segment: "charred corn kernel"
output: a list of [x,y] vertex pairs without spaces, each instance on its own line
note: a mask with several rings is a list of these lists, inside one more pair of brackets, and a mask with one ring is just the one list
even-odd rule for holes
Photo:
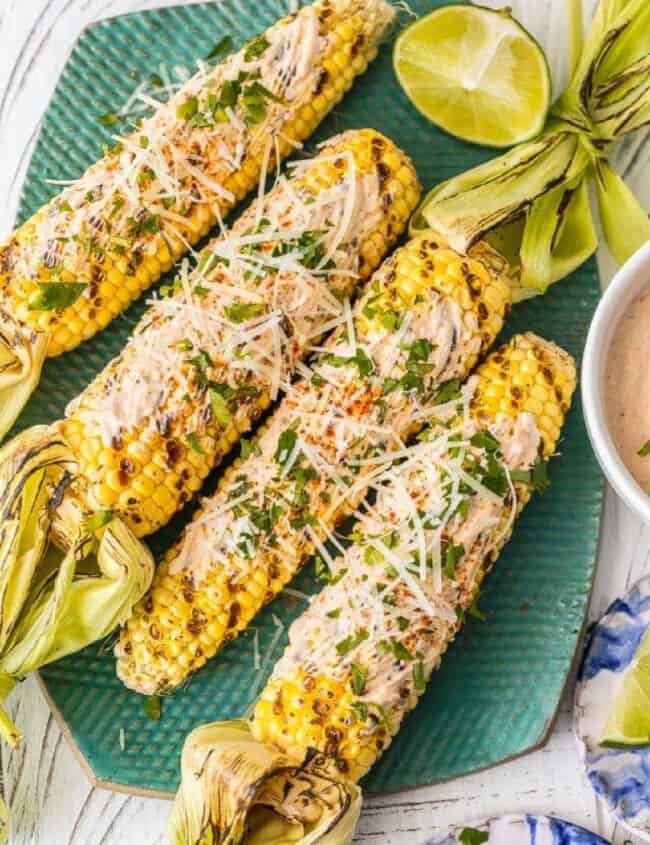
[[[499,332],[510,303],[510,284],[505,261],[483,242],[463,258],[434,236],[424,235],[409,242],[386,261],[369,282],[358,302],[354,323],[354,348],[347,329],[335,332],[314,367],[315,378],[296,383],[255,439],[253,455],[235,462],[224,475],[214,496],[204,502],[200,513],[157,570],[152,589],[127,622],[117,647],[119,676],[130,688],[149,694],[174,688],[217,652],[221,645],[244,629],[261,607],[278,593],[329,531],[356,509],[368,489],[375,456],[395,449],[422,425],[423,413],[443,383],[465,377]],[[151,624],[156,624],[157,638],[146,636]],[[209,620],[219,621],[205,637]],[[192,659],[175,660],[178,650]],[[170,596],[175,612],[170,615]]]
[[[463,614],[473,605],[484,577],[510,535],[515,517],[531,496],[535,464],[545,462],[555,451],[560,427],[547,428],[544,416],[527,416],[526,407],[533,392],[561,423],[568,409],[575,384],[575,366],[570,356],[558,347],[531,334],[518,335],[479,367],[469,411],[457,410],[449,421],[433,423],[409,459],[386,476],[372,512],[354,528],[355,543],[346,551],[337,569],[342,578],[329,586],[315,599],[290,633],[289,644],[255,706],[251,727],[255,739],[272,744],[299,762],[314,748],[332,758],[342,773],[357,781],[390,744],[407,712],[415,706],[429,677],[462,623]],[[442,510],[436,493],[443,472],[453,479],[455,454],[440,452],[441,441],[460,432],[477,444],[465,459],[477,480],[491,478],[491,487],[464,494],[462,512],[443,520],[443,548],[458,550],[436,576],[433,562],[420,571],[419,564],[410,566],[409,581],[394,575],[393,588],[386,588],[385,558],[371,542],[376,535],[390,536],[389,559],[394,565],[412,555],[413,521],[408,499],[421,511],[421,519],[436,521]],[[424,529],[425,554],[434,549],[433,531]],[[431,472],[432,455],[436,455],[441,469]],[[537,372],[544,373],[543,383],[536,380]],[[506,478],[513,473],[512,489]]]
[[[271,402],[273,379],[288,378],[313,341],[319,327],[342,315],[341,299],[372,271],[406,225],[408,215],[396,218],[391,197],[401,194],[409,211],[416,207],[419,195],[417,178],[405,155],[375,130],[356,130],[339,136],[310,162],[302,162],[294,178],[282,181],[238,220],[231,232],[212,242],[203,254],[208,270],[181,273],[177,291],[151,308],[120,356],[108,365],[72,406],[66,418],[57,425],[78,459],[79,473],[68,492],[87,510],[111,506],[140,537],[158,529],[199,489],[204,478]],[[270,255],[305,249],[304,267],[292,256],[289,268],[268,266],[260,274],[238,245],[257,219],[270,219],[276,214],[304,235],[285,244],[282,230],[268,233],[269,242],[259,242],[257,249]],[[412,173],[409,187],[398,181],[383,160],[385,154]],[[352,195],[360,218],[349,217],[348,232],[340,232],[340,217]],[[327,273],[315,274],[315,263],[329,255]],[[217,260],[219,249],[231,255],[227,265]],[[364,254],[365,245],[372,240],[373,257]],[[283,335],[274,314],[283,314]],[[280,352],[268,360],[276,342]],[[238,340],[252,332],[255,341]],[[337,222],[324,225],[323,214]],[[248,291],[245,301],[238,300],[241,290]],[[251,359],[250,369],[236,366]]]
[[[267,50],[247,59],[247,46],[208,72],[202,71],[130,136],[12,234],[0,249],[0,301],[9,314],[23,321],[29,329],[51,333],[48,355],[60,355],[97,331],[157,279],[166,269],[253,188],[263,168],[276,165],[276,147],[283,156],[294,147],[286,139],[299,143],[308,136],[375,56],[377,47],[393,20],[394,11],[385,0],[322,0],[276,23],[266,33]],[[233,123],[215,123],[210,99],[224,82],[244,68],[259,77],[261,84],[278,98],[264,103],[261,120],[247,121],[247,101],[243,96],[235,103]],[[70,320],[77,310],[74,296],[103,312],[94,319]],[[296,66],[291,72],[275,56],[296,55]],[[300,44],[318,45],[309,62],[303,60]],[[42,287],[59,283],[85,286],[52,292]],[[170,182],[178,198],[194,195],[197,201],[189,204],[168,194]],[[246,151],[233,171],[232,163],[240,148]],[[140,167],[131,166],[137,154]],[[129,191],[119,188],[127,179]]]

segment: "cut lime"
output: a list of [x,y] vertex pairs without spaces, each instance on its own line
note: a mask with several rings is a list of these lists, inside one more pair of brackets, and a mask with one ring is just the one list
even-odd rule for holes
[[418,20],[401,33],[396,42],[393,57],[396,74],[407,95],[419,111],[444,130],[462,139],[489,146],[504,147],[529,139],[542,131],[550,104],[551,84],[548,66],[542,49],[524,28],[511,17],[509,10],[497,11],[480,6],[452,5],[434,11]]
[[650,746],[650,631],[644,635],[635,657],[635,661],[625,673],[607,720],[601,741],[601,745],[614,746]]

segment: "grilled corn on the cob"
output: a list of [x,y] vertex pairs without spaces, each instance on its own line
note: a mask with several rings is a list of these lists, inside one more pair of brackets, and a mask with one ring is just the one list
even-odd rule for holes
[[[187,764],[172,818],[172,841],[189,845],[216,840],[228,829],[232,845],[245,842],[252,829],[258,838],[267,824],[291,834],[290,841],[317,841],[310,836],[323,824],[334,842],[350,842],[348,827],[337,836],[334,824],[352,825],[358,810],[358,793],[353,785],[388,746],[407,712],[412,709],[476,598],[483,579],[511,534],[514,520],[542,476],[543,465],[553,453],[575,384],[575,366],[568,353],[532,334],[519,335],[487,360],[453,400],[435,409],[435,417],[398,466],[385,471],[376,501],[356,526],[354,541],[336,565],[337,576],[292,625],[289,644],[259,699],[250,722],[222,723],[198,729],[187,741]],[[332,803],[332,784],[338,782],[342,797]],[[210,758],[209,779],[202,780],[202,766]]]
[[254,204],[237,222],[229,235],[215,240],[204,252],[197,271],[180,277],[170,295],[155,302],[126,347],[71,406],[65,419],[56,426],[71,448],[79,471],[68,492],[88,510],[111,510],[124,519],[138,537],[148,534],[167,522],[178,508],[199,489],[203,480],[284,386],[301,358],[326,328],[344,319],[344,297],[375,268],[404,227],[419,195],[417,179],[408,158],[375,130],[353,130],[334,139],[313,161],[300,163],[292,180],[281,178],[267,197]]
[[7,431],[37,381],[44,356],[62,354],[102,329],[231,209],[255,184],[314,129],[376,55],[378,44],[394,18],[394,11],[385,0],[321,0],[280,21],[214,68],[206,65],[134,133],[121,139],[115,148],[20,227],[0,247],[0,435]]
[[510,286],[503,259],[481,243],[465,259],[429,234],[413,239],[384,263],[362,295],[355,311],[329,340],[314,366],[313,376],[295,384],[251,447],[253,453],[227,470],[215,495],[204,502],[201,512],[160,566],[152,588],[124,628],[117,648],[119,677],[130,687],[151,695],[177,686],[218,651],[221,645],[245,628],[258,610],[281,590],[334,526],[358,507],[388,451],[400,450],[408,436],[423,425],[426,408],[440,391],[453,390],[453,379],[464,379],[499,331],[509,307]]

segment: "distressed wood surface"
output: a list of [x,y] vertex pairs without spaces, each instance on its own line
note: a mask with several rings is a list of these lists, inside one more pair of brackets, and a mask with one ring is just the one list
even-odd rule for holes
[[[125,796],[91,787],[51,716],[35,680],[30,678],[11,695],[11,711],[25,729],[25,744],[13,754],[2,748],[2,771],[6,798],[13,813],[13,845],[155,845],[166,841],[164,830],[170,805],[166,802]],[[433,831],[457,823],[505,812],[529,811],[555,814],[584,825],[620,842],[628,838],[605,817],[581,772],[571,728],[572,682],[567,690],[553,734],[545,748],[497,768],[432,787],[367,800],[356,840],[363,844],[400,845],[423,843]],[[0,0],[0,236],[11,229],[22,181],[44,109],[73,42],[86,24],[103,17],[173,3],[162,0]],[[608,489],[602,525],[599,568],[589,618],[599,616],[610,601],[650,567],[650,533]],[[566,75],[565,5],[569,0],[516,0],[510,3],[515,13],[546,48],[553,71],[556,91]],[[649,170],[650,146],[637,137],[618,153],[619,168],[627,173],[646,205],[650,207],[650,179],[642,175]],[[604,281],[614,269],[611,260],[603,251],[598,257]],[[586,18],[594,0],[586,0]]]

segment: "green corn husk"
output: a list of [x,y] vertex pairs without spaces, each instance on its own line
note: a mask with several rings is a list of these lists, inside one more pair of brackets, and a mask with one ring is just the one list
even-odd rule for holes
[[11,832],[9,811],[4,800],[0,796],[0,845],[3,845],[9,841],[9,837]]
[[615,259],[622,263],[650,238],[650,219],[628,186],[607,162],[615,141],[650,122],[650,4],[645,0],[601,0],[582,51],[578,51],[581,23],[578,0],[570,0],[573,78],[554,106],[545,130],[538,138],[514,148],[504,155],[440,184],[429,193],[411,221],[412,234],[430,227],[444,235],[456,249],[465,251],[478,240],[485,237],[506,252],[518,274],[519,288],[516,299],[536,295],[578,267],[596,250],[597,241],[588,194],[590,183],[595,189],[603,235]]
[[[22,433],[0,451],[0,702],[4,701],[17,681],[29,673],[103,638],[125,619],[149,586],[153,573],[153,560],[149,552],[120,520],[105,514],[86,515],[70,504],[62,509],[60,502],[63,491],[75,474],[75,462],[67,444],[47,427],[35,427]],[[13,748],[21,741],[21,733],[0,705],[0,734]],[[51,528],[58,533],[59,546],[51,541]],[[57,526],[53,526],[50,513],[57,508]]]
[[174,845],[236,845],[246,837],[247,845],[287,845],[294,842],[304,845],[347,845],[351,843],[361,807],[361,791],[354,783],[345,781],[323,754],[312,755],[299,767],[282,753],[255,741],[251,735],[248,721],[234,720],[202,726],[193,731],[186,740],[181,760],[182,779],[169,822],[170,842]]
[[0,435],[6,433],[16,420],[29,397],[38,383],[49,343],[47,335],[29,331],[10,316],[7,312],[0,308]]

